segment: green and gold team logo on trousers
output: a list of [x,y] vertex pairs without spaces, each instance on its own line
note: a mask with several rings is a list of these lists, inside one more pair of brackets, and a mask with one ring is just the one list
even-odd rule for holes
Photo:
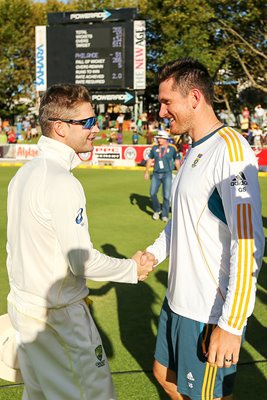
[[95,348],[95,354],[97,358],[100,361],[95,364],[98,367],[104,366],[105,364],[105,360],[102,360],[103,356],[103,349],[102,345],[100,345]]
[[102,345],[100,345],[96,347],[95,351],[96,357],[97,357],[99,361],[101,361],[103,356],[103,350]]

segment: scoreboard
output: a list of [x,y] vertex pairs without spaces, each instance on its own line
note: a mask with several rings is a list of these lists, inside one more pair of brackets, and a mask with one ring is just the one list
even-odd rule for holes
[[[47,48],[48,69],[47,73],[48,85],[60,82],[68,82],[87,85],[93,88],[120,88],[133,87],[133,74],[129,74],[129,71],[133,70],[133,58],[128,50],[133,48],[133,28],[131,23],[121,23],[95,24],[93,26],[83,25],[77,25],[49,27],[47,31],[47,38],[48,50]],[[128,45],[126,49],[126,41]]]
[[143,91],[146,86],[146,50],[145,21],[137,19],[131,8],[118,10],[65,13],[58,13],[48,14],[48,27],[36,26],[36,87],[38,91],[46,90],[48,86],[57,83],[75,83],[85,85],[97,92],[128,91]]

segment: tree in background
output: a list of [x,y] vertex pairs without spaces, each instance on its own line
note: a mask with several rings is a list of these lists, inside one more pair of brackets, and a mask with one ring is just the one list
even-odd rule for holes
[[[14,115],[27,113],[27,109],[33,105],[35,101],[36,94],[34,86],[35,76],[35,25],[46,25],[46,14],[48,10],[57,11],[63,11],[66,5],[60,1],[50,0],[46,3],[36,3],[31,0],[0,0],[0,104],[1,117],[13,117]],[[27,99],[26,103],[20,101],[22,98]]]
[[229,114],[232,110],[238,113],[241,101],[251,101],[251,106],[255,105],[259,96],[242,96],[242,90],[262,93],[266,93],[266,32],[264,15],[266,11],[265,1],[261,0],[196,0],[192,2],[188,0],[110,0],[106,1],[78,0],[70,0],[66,3],[58,0],[49,0],[45,3],[41,3],[31,0],[0,0],[0,110],[2,116],[24,112],[26,106],[19,106],[18,101],[22,96],[35,101],[36,94],[34,89],[35,71],[35,25],[47,25],[47,13],[54,12],[115,8],[138,7],[141,15],[147,22],[147,87],[146,94],[147,102],[156,102],[157,88],[153,80],[158,66],[175,58],[190,56],[197,58],[207,66],[215,82],[215,99],[219,107],[228,109]]
[[[191,56],[198,59],[207,66],[215,82],[215,99],[219,106],[228,109],[228,113],[234,111],[238,114],[239,102],[236,95],[244,89],[250,87],[261,92],[266,92],[266,32],[264,16],[266,12],[266,3],[262,0],[243,0],[239,1],[225,0],[195,0],[191,2],[187,0],[152,0],[140,2],[140,10],[147,19],[148,33],[147,37],[148,49],[148,92],[153,95],[157,90],[153,83],[153,78],[158,66],[175,58]],[[251,98],[251,105],[253,105],[253,98]]]

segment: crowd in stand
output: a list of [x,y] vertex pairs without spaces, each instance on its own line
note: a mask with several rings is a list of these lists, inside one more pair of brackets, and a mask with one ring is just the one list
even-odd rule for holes
[[[141,137],[145,139],[146,144],[151,145],[154,141],[154,137],[157,132],[161,130],[169,131],[169,121],[166,119],[158,120],[155,113],[151,112],[143,112],[136,118],[126,119],[124,113],[119,113],[115,118],[111,119],[111,113],[99,113],[97,117],[97,121],[99,129],[102,133],[102,138],[105,138],[109,144],[123,144],[124,134],[127,131],[131,131],[132,145],[139,145]],[[258,149],[267,146],[267,117],[266,112],[260,104],[250,111],[248,107],[244,107],[237,120],[234,119],[229,122],[229,114],[222,109],[218,115],[221,121],[231,126],[239,127],[243,136],[247,139],[250,144]],[[38,137],[39,133],[37,123],[35,116],[29,116],[25,117],[18,117],[13,127],[7,119],[3,120],[0,117],[0,143],[17,143],[18,140],[24,140],[30,143],[32,139]],[[173,141],[179,152],[184,155],[191,143],[187,134],[173,139]]]
[[31,142],[31,138],[38,138],[39,134],[37,127],[37,121],[34,116],[28,117],[23,118],[18,118],[13,126],[8,119],[2,120],[0,117],[0,143],[3,144],[7,143],[10,144],[15,144],[19,140],[25,140]]
[[240,116],[240,123],[241,131],[243,135],[249,142],[252,145],[256,148],[261,148],[267,144],[267,120],[266,113],[263,107],[259,103],[255,108],[253,112],[249,111],[248,107],[244,107]]

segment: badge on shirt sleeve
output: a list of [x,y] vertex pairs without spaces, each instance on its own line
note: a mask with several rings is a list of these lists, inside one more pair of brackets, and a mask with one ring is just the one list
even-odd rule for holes
[[245,172],[240,171],[239,173],[232,178],[231,183],[230,182],[231,187],[236,187],[239,192],[245,192],[247,191],[246,187],[248,184],[248,182],[244,173]]
[[80,208],[78,211],[78,213],[75,220],[77,224],[82,224],[83,220],[83,208]]

